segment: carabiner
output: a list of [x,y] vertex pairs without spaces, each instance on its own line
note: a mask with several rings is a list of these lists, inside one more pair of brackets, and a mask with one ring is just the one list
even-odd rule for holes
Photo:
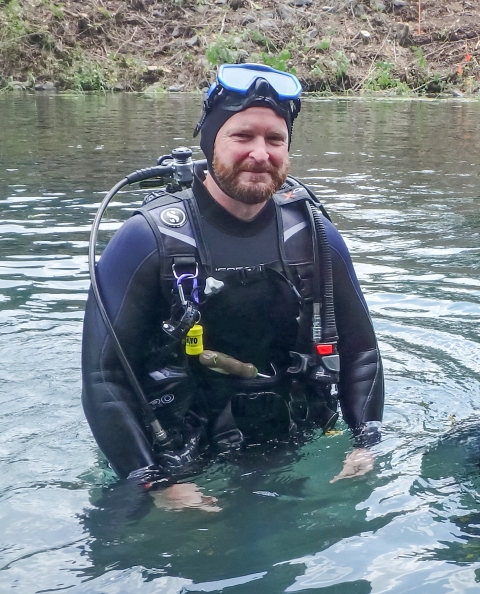
[[176,283],[180,298],[181,304],[186,307],[187,301],[183,290],[182,283],[184,280],[191,279],[192,281],[192,291],[191,296],[193,300],[197,303],[199,302],[198,291],[198,279],[197,281],[199,271],[198,267],[198,263],[196,263],[196,269],[194,274],[188,273],[177,275],[175,268],[175,262],[172,266],[172,270]]

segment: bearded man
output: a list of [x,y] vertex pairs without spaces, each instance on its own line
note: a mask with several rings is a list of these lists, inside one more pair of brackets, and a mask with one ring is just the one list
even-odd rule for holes
[[316,426],[329,431],[336,424],[338,404],[352,433],[354,446],[335,480],[363,474],[374,466],[370,446],[378,441],[384,396],[382,363],[371,320],[344,241],[310,190],[288,175],[293,122],[300,110],[300,85],[295,76],[255,64],[223,65],[204,102],[203,114],[194,135],[201,131],[201,147],[207,160],[207,171],[197,167],[191,190],[173,194],[154,192],[136,214],[114,236],[99,261],[97,274],[102,297],[116,335],[163,432],[159,441],[146,429],[141,408],[91,294],[87,303],[83,347],[83,406],[95,439],[117,475],[148,486],[164,485],[178,505],[199,505],[199,498],[177,479],[192,471],[194,461],[269,443],[290,442]]

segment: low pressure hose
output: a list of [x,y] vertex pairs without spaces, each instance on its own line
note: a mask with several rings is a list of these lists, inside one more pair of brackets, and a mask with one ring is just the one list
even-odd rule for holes
[[108,193],[103,200],[97,212],[93,222],[89,243],[88,263],[92,289],[99,310],[115,350],[145,416],[147,422],[151,427],[155,441],[161,444],[166,442],[168,437],[155,415],[130,365],[116,334],[102,300],[96,277],[96,246],[99,228],[102,217],[109,203],[119,190],[127,185],[153,177],[166,174],[167,167],[158,166],[136,171],[117,183]]

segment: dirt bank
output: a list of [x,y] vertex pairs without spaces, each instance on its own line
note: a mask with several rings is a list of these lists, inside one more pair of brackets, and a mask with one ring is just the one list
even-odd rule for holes
[[166,0],[92,0],[53,2],[46,0],[0,0],[0,88],[100,90],[190,90],[204,88],[213,79],[216,64],[226,61],[256,61],[296,72],[307,90],[329,92],[364,92],[381,90],[392,93],[423,92],[477,93],[480,88],[480,5],[478,1],[427,0],[422,2],[420,14],[418,0]]

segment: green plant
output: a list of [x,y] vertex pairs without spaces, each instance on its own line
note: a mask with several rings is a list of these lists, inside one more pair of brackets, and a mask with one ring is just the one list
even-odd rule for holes
[[425,68],[427,65],[427,61],[424,55],[422,48],[417,46],[412,46],[411,50],[414,54],[420,68]]
[[289,72],[293,74],[296,72],[295,68],[288,68],[287,63],[291,56],[290,52],[284,48],[279,54],[274,54],[262,52],[261,56],[264,64],[271,67],[285,72]]
[[276,47],[272,41],[265,35],[257,30],[251,30],[253,31],[248,31],[247,36],[251,41],[255,43],[264,47],[269,52],[276,49]]
[[75,89],[85,91],[93,91],[106,90],[109,86],[105,78],[105,74],[102,68],[100,68],[98,64],[89,61],[79,64],[73,73],[72,78],[72,84]]
[[347,72],[350,62],[344,52],[339,50],[335,53],[334,57],[334,61],[336,65],[335,68],[335,76],[338,78],[342,78]]
[[61,3],[55,3],[49,0],[41,0],[41,3],[51,11],[54,17],[60,20],[64,17],[64,5]]
[[106,8],[102,7],[98,7],[98,9],[97,9],[101,16],[106,19],[110,19],[112,17],[112,13],[109,12]]
[[53,4],[53,3],[49,5],[49,6],[55,18],[60,20],[63,18],[64,14],[64,8],[62,4]]
[[238,59],[238,52],[231,48],[223,37],[219,36],[215,42],[206,48],[205,55],[207,60],[212,67],[223,63],[236,63]]
[[374,91],[394,89],[397,93],[406,93],[410,91],[408,85],[393,75],[392,71],[393,67],[393,64],[389,62],[380,61],[375,64],[375,70],[367,79],[362,86],[366,90],[370,90]]
[[382,89],[391,88],[397,85],[397,81],[391,76],[391,71],[393,67],[393,64],[389,62],[383,62],[381,61],[376,64],[376,82],[378,86]]
[[0,75],[6,79],[13,71],[17,72],[24,59],[25,50],[28,46],[32,32],[32,27],[26,20],[17,0],[12,0],[0,9]]
[[96,61],[87,55],[78,45],[64,53],[61,64],[56,66],[59,81],[61,85],[79,91],[104,91],[112,87],[117,78],[115,69],[116,63],[112,60],[102,62]]
[[316,49],[319,51],[326,51],[330,48],[331,44],[331,39],[329,38],[323,38],[318,44],[317,42]]
[[311,67],[310,74],[313,79],[323,79],[324,77],[324,73],[322,69],[316,64]]
[[34,75],[32,71],[30,70],[29,70],[25,73],[26,81],[26,85],[28,88],[32,88],[35,86],[36,80]]
[[2,45],[10,41],[16,41],[21,37],[30,34],[30,27],[24,19],[19,5],[17,0],[12,0],[3,8],[4,20],[0,29],[0,44]]

